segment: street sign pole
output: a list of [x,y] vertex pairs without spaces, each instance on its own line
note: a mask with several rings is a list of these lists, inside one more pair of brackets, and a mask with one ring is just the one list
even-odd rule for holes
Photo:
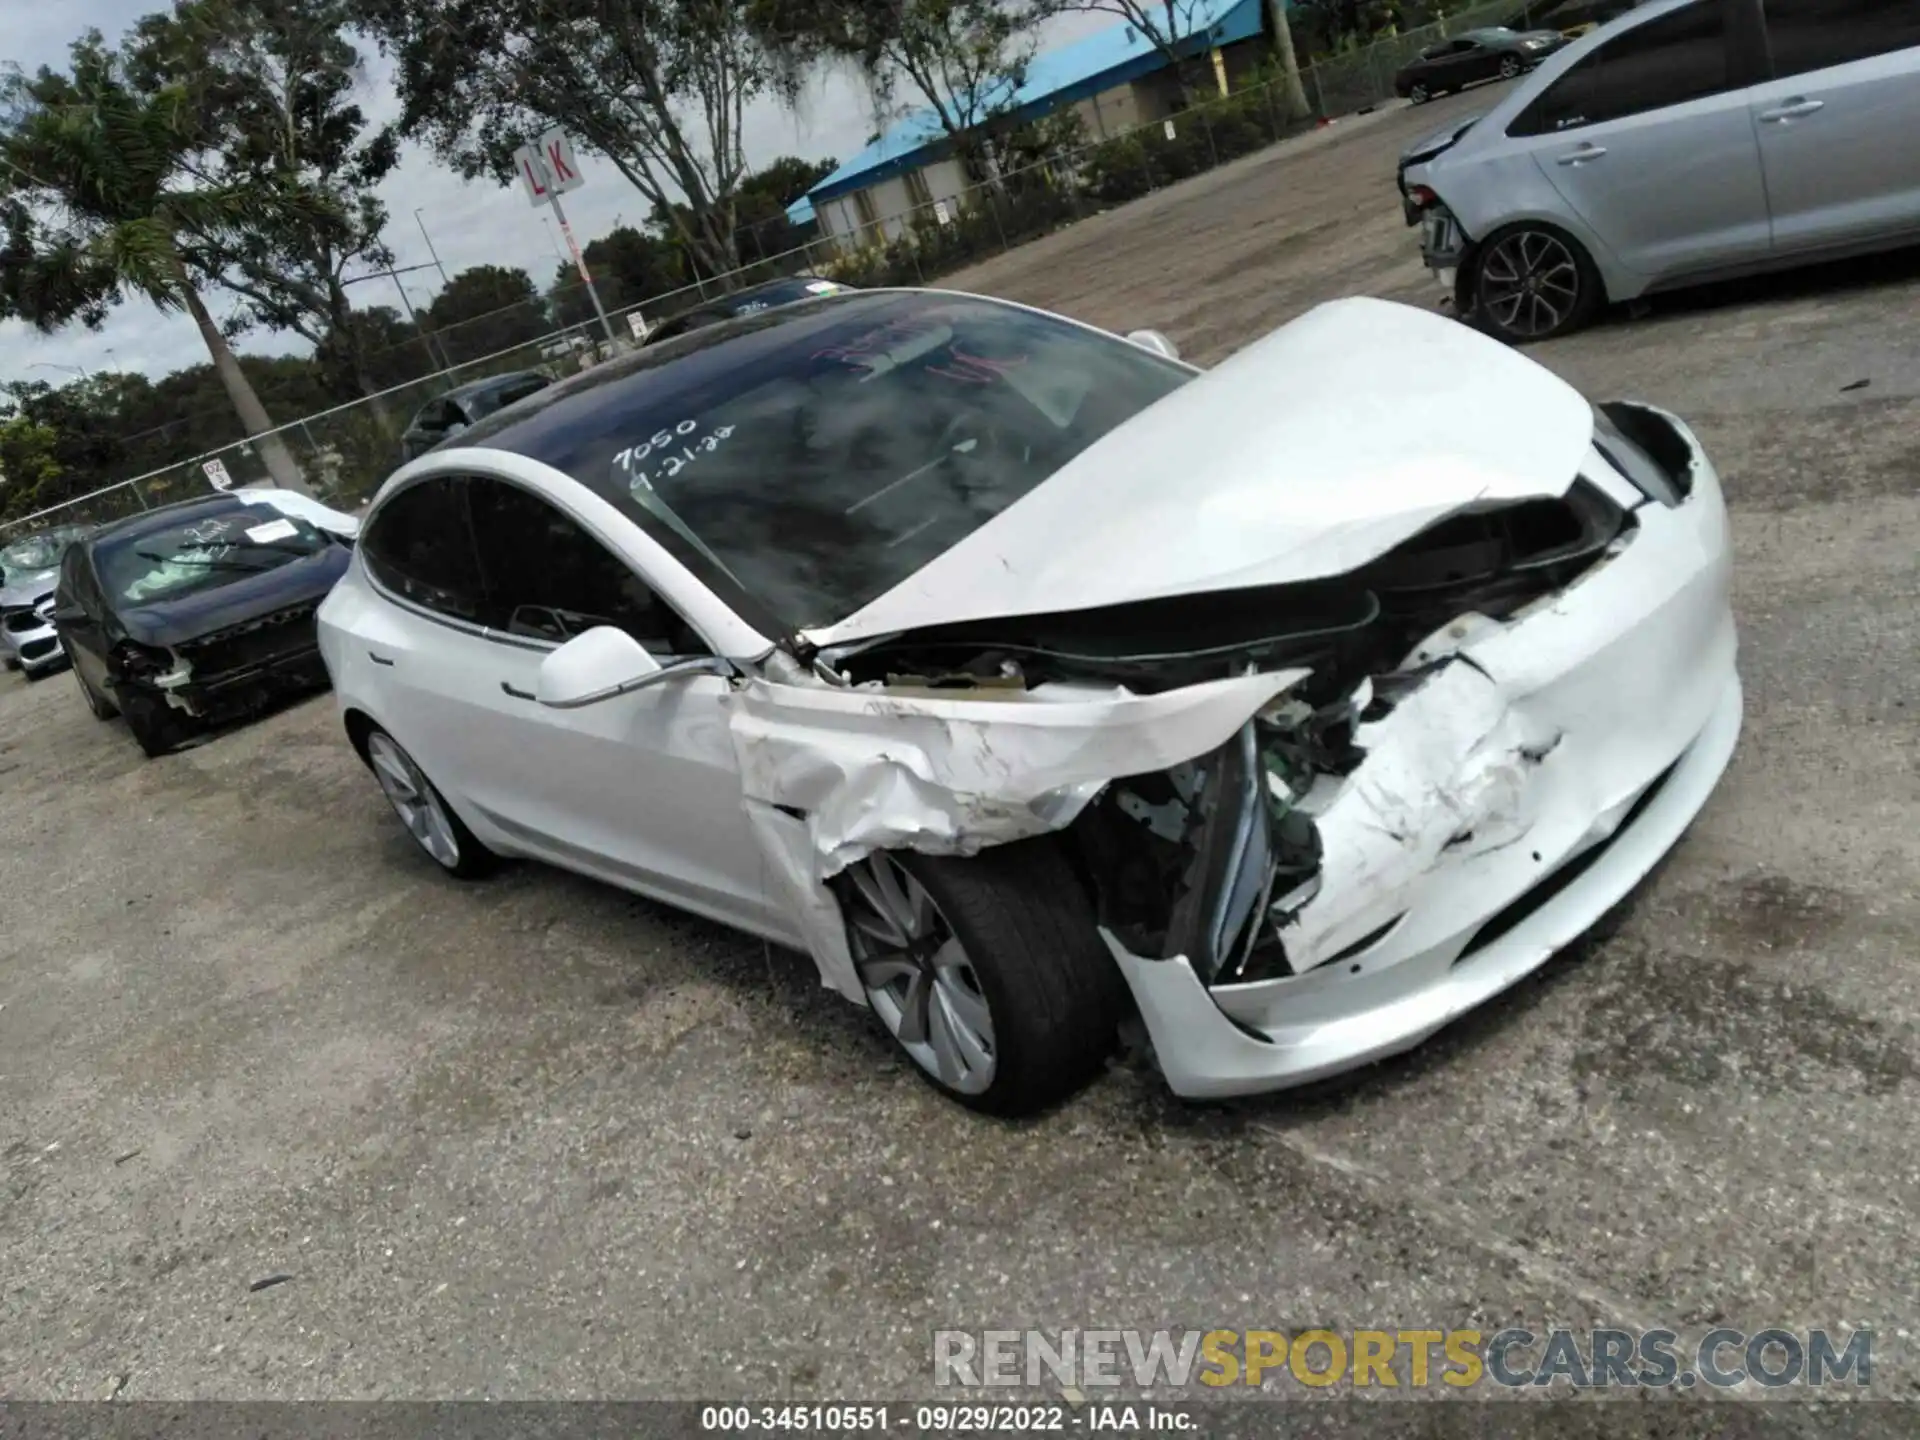
[[615,332],[598,294],[589,269],[577,244],[561,204],[559,191],[555,190],[548,199],[580,276],[586,287],[596,313],[610,346],[615,343]]

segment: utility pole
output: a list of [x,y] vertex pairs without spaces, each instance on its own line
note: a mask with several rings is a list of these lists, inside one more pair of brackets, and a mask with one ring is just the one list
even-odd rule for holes
[[413,212],[435,267],[439,272],[444,288],[450,283],[447,274],[424,224],[422,213],[424,207],[416,208]]

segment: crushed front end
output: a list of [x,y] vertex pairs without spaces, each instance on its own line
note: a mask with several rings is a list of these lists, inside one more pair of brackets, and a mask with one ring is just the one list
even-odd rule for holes
[[123,694],[129,689],[151,692],[171,708],[209,724],[248,715],[289,695],[326,687],[328,680],[318,649],[315,621],[319,600],[315,597],[197,635],[172,638],[166,646],[126,639],[114,652],[114,689]]
[[[795,786],[798,763],[749,760],[749,797],[785,802],[811,825],[816,856],[833,794],[860,796],[834,830],[835,864],[868,847],[967,849],[1049,829],[1062,833],[1094,894],[1104,937],[1131,988],[1170,1086],[1186,1096],[1220,1096],[1296,1085],[1403,1050],[1534,969],[1614,906],[1677,840],[1727,765],[1740,727],[1726,514],[1717,476],[1686,426],[1657,410],[1601,406],[1581,474],[1562,495],[1467,505],[1357,570],[1333,579],[1157,600],[1102,610],[922,630],[842,658],[854,701],[881,737],[883,712],[926,720],[934,744],[888,753],[852,747],[830,768],[815,730],[803,749],[817,795]],[[1114,686],[1116,714],[1245,682],[1242,716],[1182,731],[1215,736],[1178,763],[1105,769],[1090,754],[1112,728],[1061,716],[1057,758],[987,721],[964,737],[958,724],[996,688],[1027,702]],[[1046,729],[1048,704],[1023,703],[1023,725]],[[928,712],[911,694],[975,701]],[[1001,775],[1019,777],[1018,805],[1000,804]],[[954,753],[966,755],[971,777],[955,783]]]

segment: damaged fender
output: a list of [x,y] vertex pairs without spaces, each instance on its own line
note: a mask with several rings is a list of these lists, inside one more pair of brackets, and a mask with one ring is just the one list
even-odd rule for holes
[[954,856],[1062,829],[1114,778],[1161,771],[1220,747],[1264,705],[1309,675],[1301,668],[1214,681],[1146,697],[1119,688],[1053,685],[986,699],[955,691],[795,686],[748,679],[732,695],[729,729],[740,767],[749,823],[778,884],[805,923],[808,942],[827,984],[863,1004],[865,998],[850,959],[838,906],[824,883],[848,865],[877,850],[905,849]]

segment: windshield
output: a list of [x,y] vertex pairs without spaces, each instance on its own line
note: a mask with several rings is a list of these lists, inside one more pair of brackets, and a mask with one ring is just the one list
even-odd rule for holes
[[487,440],[554,463],[645,527],[723,593],[742,591],[788,628],[818,627],[845,618],[987,523],[1112,429],[1190,379],[1192,372],[1132,344],[1041,314],[976,298],[922,293],[867,294],[763,315],[758,326],[694,336],[663,348],[656,369],[543,412],[540,419]]
[[65,552],[84,532],[76,527],[65,527],[22,538],[0,549],[0,577],[35,573],[56,568]]
[[100,544],[94,554],[102,586],[117,603],[135,605],[176,598],[268,571],[321,550],[332,542],[306,520],[290,516],[267,517],[250,508],[236,506],[234,510],[185,519],[170,527]]

